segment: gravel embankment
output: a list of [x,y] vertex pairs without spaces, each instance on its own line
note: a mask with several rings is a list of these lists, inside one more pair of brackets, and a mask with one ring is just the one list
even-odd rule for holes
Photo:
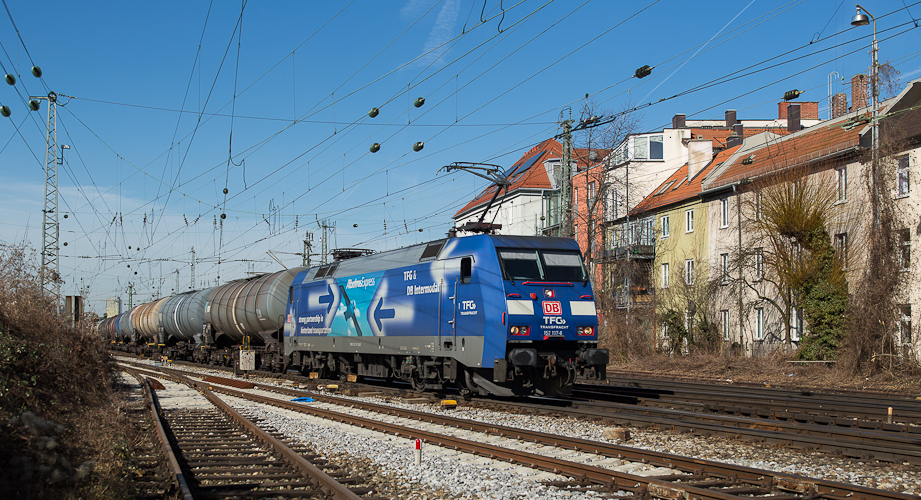
[[[426,446],[422,466],[413,466],[413,454],[409,440],[339,425],[277,409],[245,403],[240,406],[269,421],[285,434],[310,443],[319,451],[329,456],[369,467],[369,473],[381,478],[382,487],[389,488],[394,498],[430,498],[434,495],[444,498],[521,498],[539,496],[550,498],[592,498],[591,494],[586,495],[542,486],[538,482],[555,477],[545,473],[454,452],[440,453],[435,446]],[[497,425],[530,429],[593,440],[609,442],[667,453],[902,492],[917,495],[921,494],[921,467],[906,465],[846,459],[819,453],[742,442],[720,438],[703,438],[689,435],[631,428],[629,441],[609,440],[604,437],[610,426],[568,418],[531,416],[460,407],[456,410],[443,410],[424,405],[407,405],[371,398],[374,402],[408,407],[415,410],[437,412],[450,411],[453,416],[487,422]],[[196,370],[226,377],[228,373]],[[277,381],[262,380],[263,385],[278,384]],[[614,467],[618,464],[599,464]]]

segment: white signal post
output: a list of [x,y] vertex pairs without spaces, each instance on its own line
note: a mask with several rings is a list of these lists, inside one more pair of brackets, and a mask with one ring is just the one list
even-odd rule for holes
[[415,465],[420,467],[421,463],[422,453],[421,449],[422,441],[421,439],[415,439],[414,443]]

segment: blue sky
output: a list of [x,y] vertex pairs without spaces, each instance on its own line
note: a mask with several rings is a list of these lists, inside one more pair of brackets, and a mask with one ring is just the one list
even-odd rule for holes
[[[41,247],[46,105],[30,114],[25,98],[58,92],[58,143],[70,145],[59,173],[62,273],[66,295],[86,289],[90,309],[102,312],[106,296],[126,296],[131,282],[137,302],[243,277],[281,269],[268,250],[290,268],[299,264],[306,231],[319,247],[318,219],[337,224],[330,247],[356,247],[384,250],[442,237],[451,224],[451,216],[483,187],[483,181],[466,173],[438,173],[439,168],[455,161],[496,163],[507,167],[533,145],[557,133],[561,116],[578,115],[587,95],[601,108],[617,110],[629,104],[642,106],[640,131],[662,129],[676,112],[693,119],[722,118],[726,109],[736,109],[740,119],[776,118],[777,103],[788,89],[806,90],[801,100],[819,101],[820,117],[826,117],[829,78],[834,93],[850,89],[840,81],[869,68],[872,27],[851,28],[854,4],[834,1],[659,2],[466,0],[243,2],[74,2],[6,0],[0,16],[0,63],[19,80],[14,87],[0,83],[0,103],[10,107],[13,115],[0,123],[0,241]],[[881,61],[891,60],[905,82],[921,76],[921,36],[912,19],[921,19],[921,6],[909,0],[864,3],[876,17]],[[638,66],[656,67],[647,79],[631,78]],[[189,272],[193,246],[196,258],[194,286]],[[44,71],[40,80],[29,74],[33,63]],[[381,108],[378,118],[366,116],[371,107]],[[373,155],[368,147],[377,141],[382,149]],[[419,109],[411,105],[418,96],[426,99]],[[418,140],[426,145],[419,153],[411,149]]]

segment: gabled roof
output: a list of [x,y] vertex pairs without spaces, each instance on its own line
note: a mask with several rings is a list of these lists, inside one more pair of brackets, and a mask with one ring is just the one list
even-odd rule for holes
[[754,178],[772,172],[843,154],[857,149],[862,129],[858,126],[846,131],[844,119],[836,119],[784,137],[768,134],[753,137],[742,145],[743,149],[706,180],[705,187],[711,189]]
[[[554,189],[553,184],[543,164],[547,160],[560,157],[562,153],[562,145],[553,138],[546,140],[535,146],[521,157],[513,166],[506,170],[505,174],[511,182],[508,190],[510,194],[523,189]],[[478,195],[455,214],[455,218],[462,214],[489,202],[498,189],[498,185],[492,184],[486,188]]]
[[630,214],[637,214],[654,210],[672,204],[689,200],[701,194],[701,182],[710,171],[732,156],[741,146],[734,147],[721,151],[714,156],[713,160],[692,178],[688,180],[688,163],[684,164],[633,209]]

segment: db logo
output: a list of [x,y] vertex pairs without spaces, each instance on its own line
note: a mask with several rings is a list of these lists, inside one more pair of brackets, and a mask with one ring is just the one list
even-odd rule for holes
[[549,315],[562,315],[561,302],[555,301],[546,301],[542,302],[543,306],[543,310],[544,314]]

